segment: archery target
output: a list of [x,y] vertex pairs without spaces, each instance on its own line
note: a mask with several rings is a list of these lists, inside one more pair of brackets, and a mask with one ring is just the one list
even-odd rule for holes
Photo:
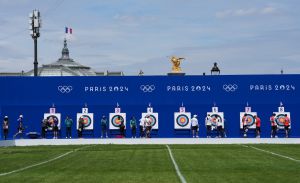
[[124,123],[126,129],[126,113],[109,113],[109,129],[116,130],[116,129],[120,129],[121,122],[123,119]]
[[248,129],[256,129],[255,118],[253,117],[257,115],[257,112],[240,112],[240,129],[243,129],[243,122],[242,120],[244,116],[244,114],[247,114],[246,119],[246,126],[248,126]]
[[189,112],[185,112],[181,113],[179,112],[175,112],[174,115],[174,129],[190,129],[191,123],[190,125],[191,121],[191,113]]
[[158,129],[158,113],[142,113],[142,118],[144,119],[146,115],[150,115],[150,118],[152,129]]
[[277,125],[277,128],[280,129],[284,129],[285,115],[286,113],[287,115],[290,119],[290,127],[288,128],[291,128],[291,123],[290,112],[274,112],[276,116],[275,117],[275,121]]
[[84,129],[87,130],[93,130],[94,114],[92,113],[77,113],[77,122],[76,129],[78,129],[79,125],[79,118],[82,117],[84,121]]
[[61,114],[59,113],[44,113],[44,119],[47,119],[50,124],[50,127],[49,125],[48,130],[53,130],[51,123],[52,125],[56,120],[59,131],[61,127]]
[[221,123],[224,129],[224,113],[222,112],[207,112],[207,116],[209,114],[211,117],[212,129],[216,129],[217,127],[217,121],[219,120]]

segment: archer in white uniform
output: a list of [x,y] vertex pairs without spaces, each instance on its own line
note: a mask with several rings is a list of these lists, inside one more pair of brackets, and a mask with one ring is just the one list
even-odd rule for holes
[[195,114],[191,120],[191,127],[193,138],[198,137],[196,138],[200,137],[198,135],[198,130],[199,126],[197,118],[197,114],[196,116]]
[[206,129],[207,134],[207,138],[211,138],[211,124],[212,124],[211,120],[212,120],[210,115],[209,113],[205,119]]

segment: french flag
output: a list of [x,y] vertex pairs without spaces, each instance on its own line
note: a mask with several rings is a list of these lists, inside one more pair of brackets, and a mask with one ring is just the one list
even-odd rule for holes
[[65,33],[68,34],[72,34],[72,28],[66,27],[65,28]]

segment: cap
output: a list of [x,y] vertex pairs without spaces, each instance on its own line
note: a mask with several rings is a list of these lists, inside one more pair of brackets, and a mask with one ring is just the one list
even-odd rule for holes
[[23,115],[22,114],[18,117],[23,118]]
[[196,114],[192,116],[195,118],[198,116]]

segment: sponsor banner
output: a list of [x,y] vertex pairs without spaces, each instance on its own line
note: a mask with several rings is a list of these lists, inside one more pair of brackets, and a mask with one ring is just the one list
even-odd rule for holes
[[191,123],[191,113],[189,112],[175,112],[174,115],[174,129],[190,129]]
[[[126,114],[139,118],[142,112],[147,112],[147,107],[151,107],[148,103],[154,104],[155,110],[159,115],[159,131],[157,136],[164,138],[181,137],[181,134],[177,134],[173,133],[175,119],[174,112],[180,112],[185,113],[184,108],[178,111],[178,108],[184,105],[192,114],[194,113],[203,119],[199,120],[200,128],[200,136],[204,137],[205,133],[204,124],[204,117],[206,112],[216,112],[220,111],[226,113],[226,130],[228,137],[233,138],[240,137],[239,113],[244,110],[245,102],[250,102],[260,116],[262,121],[261,126],[262,132],[260,137],[270,137],[270,125],[269,118],[273,111],[279,112],[284,114],[286,110],[291,113],[292,123],[293,130],[290,131],[290,137],[299,138],[300,136],[300,117],[296,115],[300,105],[300,74],[273,75],[221,75],[217,77],[213,77],[193,76],[187,75],[183,77],[155,76],[137,76],[95,77],[91,76],[81,77],[0,77],[0,82],[4,87],[0,92],[0,111],[2,117],[6,115],[11,119],[17,119],[18,115],[22,113],[29,131],[41,131],[41,117],[37,114],[49,113],[55,116],[58,112],[62,114],[63,120],[67,114],[75,122],[77,113],[89,113],[88,111],[84,112],[80,110],[85,103],[89,104],[89,110],[98,111],[95,115],[99,116],[99,120],[102,115],[106,115],[110,123],[109,113],[118,113],[114,109],[117,103],[122,104],[122,110],[126,111]],[[282,123],[282,115],[277,114],[278,119],[279,129],[284,127],[279,125]],[[95,129],[101,129],[100,121],[93,124]],[[55,104],[56,110],[49,111],[50,104]],[[219,111],[212,111],[211,107],[216,106],[218,103]],[[11,120],[11,126],[17,126],[17,120]],[[95,137],[100,136],[101,130],[95,130]],[[110,127],[116,129],[120,129],[109,123]],[[251,113],[250,108],[244,112]],[[281,101],[286,105],[278,105]],[[224,122],[223,115],[219,118]],[[64,124],[58,126],[64,128]],[[72,130],[76,131],[76,125]],[[11,130],[9,136],[13,135]],[[59,117],[57,121],[62,121]]]
[[[83,121],[84,126],[84,130],[93,130],[94,122],[94,114],[92,113],[77,113],[76,129],[78,129],[79,125],[79,118],[82,117],[84,122]],[[88,108],[84,108],[82,109],[86,109]]]
[[120,128],[121,122],[123,119],[124,123],[126,129],[126,113],[109,113],[109,129],[112,130],[119,130]]
[[240,112],[240,129],[243,129],[243,122],[242,120],[245,114],[247,114],[245,121],[246,121],[246,125],[248,128],[249,129],[256,129],[256,126],[254,116],[258,115],[257,114],[257,112]]
[[56,122],[59,130],[60,130],[61,126],[61,114],[59,113],[44,113],[44,119],[47,119],[48,123],[48,130],[53,130],[53,127]]

